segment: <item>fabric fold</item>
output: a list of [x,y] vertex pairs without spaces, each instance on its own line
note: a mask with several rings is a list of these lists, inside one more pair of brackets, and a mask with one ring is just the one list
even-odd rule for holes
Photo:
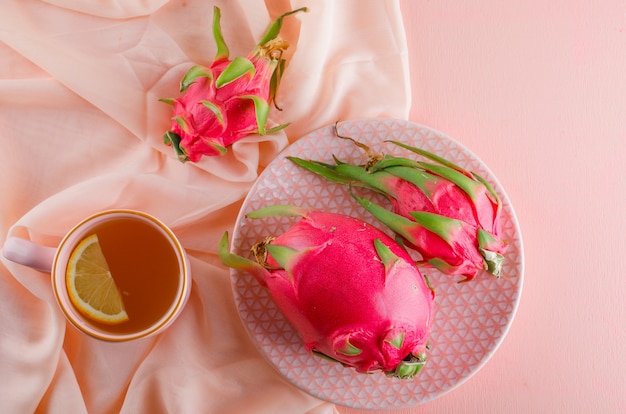
[[156,11],[169,1],[167,0],[148,0],[136,1],[102,0],[95,2],[84,0],[41,0],[47,3],[67,9],[97,16],[119,19],[125,19],[148,15]]

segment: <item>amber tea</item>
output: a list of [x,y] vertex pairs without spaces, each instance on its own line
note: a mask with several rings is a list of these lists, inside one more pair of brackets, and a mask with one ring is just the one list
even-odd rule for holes
[[83,235],[82,240],[96,233],[100,247],[115,283],[121,295],[124,307],[129,319],[120,323],[111,324],[90,320],[89,323],[101,330],[117,334],[139,332],[152,326],[168,313],[178,298],[182,281],[176,248],[162,230],[150,223],[139,218],[129,217],[118,217],[111,220],[100,222]]

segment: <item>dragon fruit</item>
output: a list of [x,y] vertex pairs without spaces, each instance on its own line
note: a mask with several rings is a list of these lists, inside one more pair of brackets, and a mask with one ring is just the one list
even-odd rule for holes
[[265,208],[248,214],[248,218],[259,218],[276,215],[302,217],[279,237],[269,237],[256,244],[252,249],[256,262],[228,252],[228,233],[223,236],[219,249],[220,258],[225,265],[252,274],[260,284],[267,288],[278,308],[302,336],[307,350],[365,373],[384,371],[387,375],[405,379],[411,378],[419,372],[426,360],[427,343],[433,318],[434,293],[406,250],[382,231],[358,219],[346,215],[296,207],[279,205]]
[[406,246],[416,250],[422,257],[422,263],[436,268],[446,274],[464,276],[463,282],[472,280],[482,268],[497,277],[501,274],[507,244],[502,240],[500,224],[501,201],[494,189],[479,175],[469,172],[449,161],[430,152],[395,141],[388,141],[424,157],[432,162],[418,161],[411,159],[373,153],[370,148],[348,137],[339,137],[352,140],[369,155],[369,161],[364,165],[353,165],[336,160],[336,165],[290,157],[291,161],[304,168],[337,183],[368,188],[382,194],[390,201],[391,209],[375,204],[369,199],[357,196],[351,189],[352,196],[367,210],[397,234]]
[[278,125],[272,128],[267,127],[270,106],[274,101],[277,89],[285,67],[285,61],[282,57],[283,52],[288,46],[287,42],[277,37],[280,32],[284,17],[307,9],[302,8],[288,12],[280,16],[272,23],[259,43],[247,57],[238,56],[231,60],[228,47],[222,35],[220,23],[220,8],[214,7],[213,33],[217,48],[215,59],[209,66],[195,65],[185,74],[180,83],[180,92],[186,93],[178,99],[164,98],[160,100],[173,106],[171,130],[165,133],[163,139],[165,144],[173,147],[179,159],[184,162],[188,161],[197,162],[204,156],[225,155],[228,146],[250,134],[264,135],[285,128],[287,124]]

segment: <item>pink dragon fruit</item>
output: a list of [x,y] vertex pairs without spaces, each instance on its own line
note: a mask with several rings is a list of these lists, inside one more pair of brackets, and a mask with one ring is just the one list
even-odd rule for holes
[[226,147],[250,134],[264,135],[285,128],[287,123],[271,128],[267,128],[270,104],[274,102],[276,93],[285,65],[282,53],[288,46],[287,42],[277,37],[281,29],[284,17],[307,9],[302,8],[288,12],[278,17],[270,26],[261,40],[252,52],[246,57],[229,58],[229,50],[222,35],[220,23],[220,8],[214,7],[213,32],[217,47],[216,59],[207,67],[199,65],[193,66],[183,77],[180,84],[180,92],[186,93],[178,99],[166,98],[160,100],[173,106],[172,126],[170,131],[166,132],[163,138],[165,143],[173,147],[181,161],[197,162],[204,156],[222,155],[226,153]]
[[359,372],[368,373],[383,370],[387,375],[405,379],[412,378],[421,369],[426,360],[427,342],[433,317],[434,293],[406,251],[384,232],[360,220],[341,214],[305,209],[292,206],[273,206],[248,214],[251,219],[277,215],[303,217],[279,237],[269,237],[252,248],[256,262],[228,252],[228,235],[224,234],[218,250],[224,265],[251,273],[270,293],[278,308],[302,336],[307,350],[355,368]]
[[501,239],[500,219],[501,201],[492,187],[480,176],[467,171],[449,161],[427,151],[395,141],[389,141],[433,161],[433,163],[372,153],[367,146],[348,138],[367,152],[370,159],[366,165],[353,165],[337,161],[336,165],[290,157],[291,161],[304,168],[339,183],[368,188],[384,195],[391,203],[391,211],[351,192],[355,199],[367,210],[396,233],[406,245],[420,253],[424,263],[433,266],[447,274],[464,276],[463,282],[474,278],[479,270],[483,269],[496,276],[500,276],[507,244]]

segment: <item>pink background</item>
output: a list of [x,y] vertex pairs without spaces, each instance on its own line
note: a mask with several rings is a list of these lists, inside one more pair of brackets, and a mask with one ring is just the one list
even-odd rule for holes
[[[487,164],[507,192],[520,221],[525,249],[524,285],[517,316],[501,346],[485,367],[458,388],[427,404],[394,412],[405,414],[626,413],[626,258],[626,179],[623,141],[626,136],[626,2],[622,0],[401,0],[402,17],[394,1],[250,0],[0,0],[0,244],[11,234],[52,246],[80,219],[108,208],[136,208],[153,214],[170,226],[191,255],[195,286],[185,311],[168,330],[151,341],[112,345],[91,340],[70,328],[54,303],[49,281],[32,270],[0,258],[0,413],[91,413],[195,412],[331,414],[335,407],[310,397],[283,380],[255,349],[238,318],[227,271],[214,254],[220,236],[231,226],[259,167],[266,165],[289,142],[315,129],[345,119],[385,116],[405,118],[406,112],[403,18],[408,42],[412,100],[408,119],[430,126],[461,142]],[[169,126],[171,111],[156,99],[171,96],[188,65],[213,55],[210,27],[212,4],[221,4],[231,50],[246,54],[272,15],[307,3],[310,13],[286,21],[284,34],[294,41],[289,69],[282,83],[285,122],[295,121],[287,131],[236,143],[226,157],[191,165],[180,164],[160,139]],[[341,414],[355,414],[359,411],[338,407]],[[177,200],[176,208],[162,200]]]
[[[519,309],[506,339],[486,366],[459,388],[430,403],[396,412],[401,413],[626,413],[626,288],[625,275],[626,169],[624,142],[626,135],[626,2],[613,0],[523,1],[402,1],[402,7],[408,40],[413,100],[409,119],[436,128],[465,144],[489,166],[505,188],[515,208],[523,234],[525,250],[525,280]],[[358,412],[342,408],[343,413]]]

